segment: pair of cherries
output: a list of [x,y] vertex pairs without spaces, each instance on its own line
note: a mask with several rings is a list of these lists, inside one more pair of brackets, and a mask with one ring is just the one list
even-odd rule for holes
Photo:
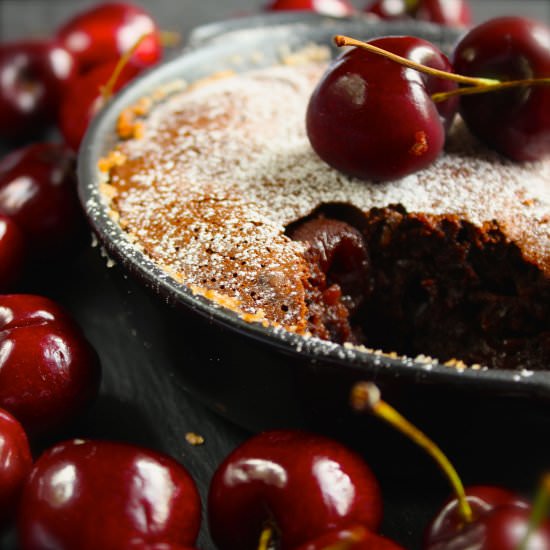
[[[395,19],[412,18],[452,26],[468,26],[471,21],[471,11],[467,0],[374,0],[363,9],[365,13],[372,14],[382,19]],[[266,5],[266,9],[270,11],[295,10],[303,10],[314,11],[325,15],[336,16],[345,16],[354,14],[355,10],[352,4],[347,0],[273,0]]]
[[200,527],[200,499],[195,483],[183,466],[163,454],[131,445],[104,441],[74,440],[58,444],[45,452],[33,466],[28,439],[21,425],[12,415],[0,409],[0,521],[2,528],[16,516],[19,549],[35,550],[54,546],[59,549],[106,550],[130,549],[141,550],[191,550]]
[[306,121],[308,137],[313,148],[324,161],[342,172],[359,178],[380,181],[399,178],[429,166],[440,155],[447,131],[458,108],[471,132],[490,147],[515,161],[531,161],[543,158],[550,153],[550,29],[538,22],[518,17],[505,17],[488,21],[470,30],[458,43],[453,53],[453,64],[432,44],[416,37],[384,37],[365,43],[343,37],[336,37],[337,45],[358,45],[334,61],[313,93],[308,106]]
[[76,151],[89,122],[97,110],[100,102],[101,88],[107,84],[121,56],[125,53],[131,51],[127,64],[110,91],[114,92],[144,69],[156,63],[161,58],[162,50],[159,30],[151,15],[141,8],[130,3],[110,2],[100,4],[78,14],[59,28],[51,40],[9,42],[0,46],[0,137],[11,141],[23,139],[40,133],[56,121],[67,144]]

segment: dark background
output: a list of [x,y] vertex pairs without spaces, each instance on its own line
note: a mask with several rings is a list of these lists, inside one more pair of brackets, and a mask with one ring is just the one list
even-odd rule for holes
[[[65,436],[94,437],[129,441],[167,452],[185,465],[191,471],[199,486],[204,502],[210,477],[222,458],[249,434],[205,408],[188,393],[169,366],[162,349],[154,348],[161,325],[155,323],[156,309],[145,300],[139,312],[128,306],[136,290],[130,288],[116,267],[110,269],[97,248],[87,247],[76,256],[46,270],[26,283],[24,290],[45,294],[62,302],[73,312],[100,353],[105,371],[100,398],[86,419]],[[423,526],[448,491],[427,458],[409,444],[400,441],[399,436],[387,435],[387,440],[371,442],[377,448],[386,445],[401,456],[388,457],[387,463],[395,467],[384,466],[379,453],[377,474],[381,479],[386,501],[385,532],[411,548],[418,548]],[[469,425],[464,425],[463,433],[447,434],[444,442],[469,482],[499,482],[527,491],[536,481],[547,446],[544,422],[525,453],[531,456],[525,462],[514,459],[525,443],[515,437],[515,424],[508,417],[498,431],[507,441],[495,451],[488,433],[486,445],[468,442]],[[4,40],[25,37],[45,37],[71,14],[95,2],[84,0],[0,0],[0,38]],[[259,11],[261,3],[253,0],[226,0],[220,1],[153,0],[137,2],[151,11],[163,29],[180,31],[185,39],[191,29],[207,22]],[[550,22],[550,0],[471,0],[477,22],[498,14],[524,14]],[[194,447],[186,442],[185,434],[190,431],[204,435],[205,445]],[[205,524],[198,545],[207,550],[213,548]],[[8,533],[1,548],[11,549],[15,547],[13,535]],[[151,321],[149,332],[141,329],[145,317]],[[532,459],[539,448],[541,460]],[[190,351],[186,361],[196,361]],[[362,439],[369,437],[366,433],[357,435]],[[185,350],[185,333],[183,329],[182,340]]]

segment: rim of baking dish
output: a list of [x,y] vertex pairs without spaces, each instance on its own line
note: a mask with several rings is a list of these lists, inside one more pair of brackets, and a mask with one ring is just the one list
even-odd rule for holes
[[291,49],[297,49],[320,38],[343,32],[367,37],[383,34],[417,34],[450,47],[460,35],[459,31],[420,22],[378,22],[362,15],[338,19],[307,13],[292,14],[268,14],[209,24],[198,28],[191,34],[189,46],[177,57],[154,68],[127,86],[105,106],[90,126],[79,152],[78,171],[80,199],[93,230],[110,257],[169,305],[184,308],[212,322],[273,347],[286,354],[299,356],[319,365],[323,363],[339,364],[363,372],[367,379],[396,378],[419,383],[451,383],[457,386],[484,388],[499,392],[550,399],[550,373],[541,371],[463,368],[459,363],[451,367],[431,358],[398,356],[354,346],[337,344],[316,338],[292,333],[284,329],[243,320],[235,311],[224,308],[193,291],[173,278],[134,245],[123,230],[110,216],[108,206],[100,191],[101,177],[97,163],[117,142],[115,130],[117,116],[123,109],[162,85],[184,78],[189,67],[205,67],[204,77],[212,73],[211,60],[226,61],[233,55],[261,47],[261,43],[284,44]]

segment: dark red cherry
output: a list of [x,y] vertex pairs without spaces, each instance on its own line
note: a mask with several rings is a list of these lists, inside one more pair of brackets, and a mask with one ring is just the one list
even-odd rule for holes
[[148,67],[159,61],[162,55],[162,48],[159,30],[151,15],[139,6],[123,2],[106,2],[94,6],[77,14],[63,25],[57,32],[57,37],[60,43],[73,53],[78,63],[80,72],[87,72],[92,68],[108,62],[115,62],[126,52],[131,49],[142,36],[147,35],[134,52],[131,59],[133,64],[142,68]]
[[26,246],[23,234],[18,227],[16,223],[9,218],[0,214],[0,293],[7,291],[18,281],[21,275],[26,254]]
[[374,530],[380,525],[382,507],[379,486],[373,474],[362,458],[339,443],[321,436],[298,431],[271,431],[252,437],[228,456],[215,473],[210,486],[208,508],[211,535],[220,550],[257,548],[262,529],[271,522],[280,536],[282,549],[294,548],[329,531],[360,523]]
[[[530,508],[529,503],[514,492],[495,486],[471,486],[465,488],[466,496],[472,511],[472,518],[474,522],[482,516],[501,506],[514,506],[525,509]],[[457,498],[449,499],[428,526],[425,536],[425,546],[428,547],[438,541],[450,539],[459,534],[465,528],[465,522],[459,511],[459,507]]]
[[0,44],[0,138],[11,140],[26,138],[40,134],[47,126],[55,121],[62,91],[70,80],[75,76],[76,66],[72,55],[60,45],[47,41],[28,41],[24,42],[9,42]]
[[312,11],[331,16],[343,16],[350,15],[355,12],[353,5],[347,0],[271,0],[266,4],[265,9],[269,11],[301,10]]
[[13,517],[18,500],[24,483],[32,468],[32,458],[27,437],[20,423],[8,412],[0,409],[0,527]]
[[[529,509],[510,505],[505,505],[481,515],[478,519],[464,527],[458,534],[451,538],[434,543],[425,548],[431,550],[518,550],[529,528],[531,513]],[[535,530],[529,536],[528,542],[525,548],[536,550],[550,550],[550,521],[546,520]]]
[[[460,112],[471,132],[492,148],[513,160],[522,161],[536,160],[550,154],[550,85],[536,85],[460,97]],[[531,78],[548,77],[550,73],[550,28],[539,22],[519,17],[503,17],[488,21],[470,30],[457,45],[454,54],[454,66],[455,72],[469,76],[507,80],[521,80]]]
[[365,7],[365,12],[374,14],[383,19],[394,19],[413,18],[449,26],[468,26],[471,22],[471,11],[468,0],[376,0]]
[[[58,125],[65,142],[73,151],[77,151],[91,121],[105,103],[105,99],[102,94],[102,90],[110,80],[119,61],[113,61],[97,66],[86,73],[74,79],[72,83],[68,86],[63,97],[59,116]],[[140,73],[142,69],[132,63],[127,63],[122,70],[111,92],[115,93]]]
[[403,548],[393,541],[382,536],[374,533],[363,526],[358,525],[349,527],[345,529],[336,530],[324,534],[312,541],[306,543],[294,550],[328,550],[332,549],[337,550],[403,550]]
[[190,546],[183,546],[179,544],[162,542],[155,543],[151,543],[140,541],[133,541],[126,545],[120,550],[198,550],[194,547]]
[[34,254],[44,258],[68,249],[80,235],[85,225],[76,190],[75,157],[64,145],[51,143],[37,143],[14,151],[0,161],[0,213],[9,216],[25,234]]
[[371,290],[370,262],[364,239],[357,229],[342,221],[319,216],[300,223],[289,229],[287,234],[290,238],[307,244],[304,255],[309,267],[308,281],[306,286],[307,300],[309,304],[309,327],[315,327],[316,334],[323,338],[338,342],[356,342],[347,318],[357,312]]
[[85,550],[137,548],[156,550],[194,545],[200,526],[200,498],[194,482],[184,467],[168,456],[146,449],[126,444],[102,441],[73,440],[59,444],[47,451],[38,459],[24,488],[19,509],[17,527],[20,550],[33,550],[50,547],[54,540],[56,550]]
[[56,429],[70,422],[87,407],[98,391],[100,367],[97,355],[73,319],[55,302],[38,295],[0,295],[0,405],[16,417],[29,432],[37,433]]
[[[426,167],[435,160],[443,147],[445,132],[443,121],[447,124],[454,114],[455,99],[436,106],[430,97],[432,93],[453,89],[457,84],[424,75],[417,71],[406,68],[393,61],[355,47],[335,60],[325,74],[313,93],[308,106],[306,118],[307,131],[312,147],[323,160],[338,170],[361,179],[380,180],[396,179]],[[435,46],[421,39],[412,37],[385,37],[369,42],[380,48],[435,68],[449,70],[450,65],[445,57]]]

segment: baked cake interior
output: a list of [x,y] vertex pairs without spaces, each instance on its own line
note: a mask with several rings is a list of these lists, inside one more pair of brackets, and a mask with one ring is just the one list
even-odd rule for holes
[[309,313],[308,328],[311,333],[336,342],[352,342],[411,356],[427,354],[444,361],[459,358],[466,363],[501,368],[512,368],[527,364],[534,368],[546,368],[550,363],[550,283],[540,270],[524,260],[518,247],[506,239],[496,224],[488,224],[481,229],[455,215],[441,216],[410,214],[400,205],[372,209],[366,213],[345,205],[326,205],[311,216],[288,227],[287,232],[292,239],[308,242],[306,256],[310,272],[307,300]]

